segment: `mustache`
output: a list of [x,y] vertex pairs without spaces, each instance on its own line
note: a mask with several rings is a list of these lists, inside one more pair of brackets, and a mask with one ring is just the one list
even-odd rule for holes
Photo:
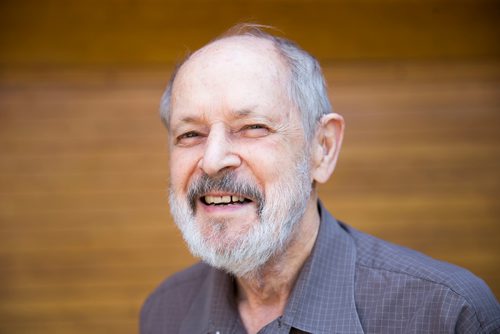
[[210,176],[205,173],[193,181],[189,187],[187,197],[191,208],[195,213],[196,209],[196,201],[202,196],[211,192],[223,192],[232,193],[253,200],[257,205],[257,212],[259,217],[264,207],[265,198],[263,193],[256,184],[246,181],[238,180],[236,173],[233,171],[225,171],[214,176]]

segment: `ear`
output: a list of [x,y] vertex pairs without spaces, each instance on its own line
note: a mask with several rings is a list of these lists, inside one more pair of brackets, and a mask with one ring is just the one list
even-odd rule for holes
[[324,183],[329,179],[335,168],[342,142],[345,124],[342,116],[335,113],[329,113],[321,118],[313,143],[312,154],[313,161],[312,170],[312,179],[320,183]]

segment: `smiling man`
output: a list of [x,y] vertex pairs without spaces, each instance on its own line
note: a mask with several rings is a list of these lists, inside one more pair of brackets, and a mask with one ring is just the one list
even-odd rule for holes
[[170,166],[170,210],[192,253],[202,259],[200,263],[167,279],[152,293],[143,306],[140,325],[142,333],[422,333],[491,333],[500,328],[500,307],[487,286],[467,271],[366,235],[336,221],[318,200],[314,184],[326,182],[333,172],[342,142],[344,122],[340,115],[332,112],[320,67],[315,59],[290,41],[270,35],[253,26],[239,26],[188,57],[173,75],[162,100],[161,114],[169,134]]

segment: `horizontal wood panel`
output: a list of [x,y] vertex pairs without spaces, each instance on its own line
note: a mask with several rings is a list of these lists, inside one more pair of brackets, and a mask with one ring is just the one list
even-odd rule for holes
[[495,0],[373,1],[241,1],[217,0],[161,1],[151,0],[138,2],[110,0],[102,1],[66,2],[62,0],[48,0],[41,2],[33,0],[3,0],[0,6],[0,42],[2,49],[0,64],[20,67],[31,64],[131,64],[172,63],[181,57],[189,50],[194,50],[239,21],[254,21],[275,26],[322,59],[404,59],[498,57],[500,53],[498,42],[498,4]]

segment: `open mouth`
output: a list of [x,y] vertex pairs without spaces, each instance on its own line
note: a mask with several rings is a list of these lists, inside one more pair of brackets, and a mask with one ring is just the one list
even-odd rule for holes
[[248,198],[242,196],[232,195],[225,195],[219,196],[209,195],[205,195],[200,198],[201,202],[206,205],[213,205],[218,206],[227,205],[246,204],[252,202],[252,200]]

